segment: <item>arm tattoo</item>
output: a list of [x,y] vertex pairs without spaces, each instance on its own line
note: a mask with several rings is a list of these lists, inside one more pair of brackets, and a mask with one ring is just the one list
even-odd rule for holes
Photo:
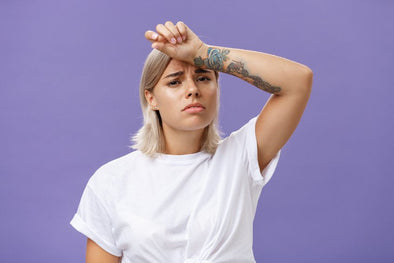
[[244,63],[243,63],[239,61],[232,61],[228,66],[226,71],[227,73],[239,75],[244,79],[250,83],[263,90],[270,93],[277,93],[281,91],[281,88],[276,86],[272,86],[271,84],[266,81],[264,81],[261,77],[254,75],[250,75],[248,71],[245,68]]
[[228,60],[227,54],[231,53],[229,49],[220,49],[209,47],[207,54],[207,58],[203,59],[201,56],[194,58],[194,62],[195,66],[200,67],[205,66],[205,67],[216,71],[220,71],[241,77],[242,78],[250,83],[263,90],[270,93],[278,93],[281,91],[281,87],[273,86],[258,76],[249,74],[248,70],[245,68],[245,64],[242,62],[233,60],[226,68],[224,62]]
[[195,66],[200,67],[204,65],[205,66],[210,69],[218,71],[223,71],[224,67],[224,63],[227,59],[227,54],[231,51],[227,49],[219,50],[221,49],[216,49],[209,47],[207,53],[208,57],[204,59],[201,58],[201,56],[197,58],[194,59],[194,62]]

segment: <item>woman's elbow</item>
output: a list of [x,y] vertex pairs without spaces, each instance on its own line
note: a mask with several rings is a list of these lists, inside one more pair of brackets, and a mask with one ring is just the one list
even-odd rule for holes
[[313,70],[308,67],[304,65],[302,65],[302,66],[299,73],[299,91],[303,93],[305,93],[309,95],[311,92],[313,80]]

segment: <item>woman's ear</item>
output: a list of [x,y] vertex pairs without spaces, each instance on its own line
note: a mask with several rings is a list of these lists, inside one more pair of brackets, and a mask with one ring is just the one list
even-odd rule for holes
[[147,102],[152,110],[158,110],[157,104],[153,93],[151,91],[147,90],[144,91],[145,98]]

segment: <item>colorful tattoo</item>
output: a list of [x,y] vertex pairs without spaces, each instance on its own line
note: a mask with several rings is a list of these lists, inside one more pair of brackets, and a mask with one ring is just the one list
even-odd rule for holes
[[227,59],[227,54],[231,51],[227,49],[225,49],[221,50],[210,47],[209,46],[207,54],[207,58],[203,59],[200,57],[194,59],[194,65],[198,67],[205,66],[210,69],[217,71],[223,71],[224,67],[224,63]]
[[221,49],[209,47],[207,54],[207,58],[203,59],[201,56],[193,59],[195,66],[200,67],[205,66],[205,67],[216,71],[220,71],[235,75],[240,77],[259,88],[270,93],[277,93],[281,91],[280,87],[273,86],[258,76],[250,75],[243,62],[237,61],[233,61],[225,68],[224,62],[228,59],[227,55],[230,53],[230,49]]

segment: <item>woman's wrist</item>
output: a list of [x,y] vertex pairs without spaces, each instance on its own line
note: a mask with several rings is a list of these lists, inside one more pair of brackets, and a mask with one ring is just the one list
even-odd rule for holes
[[230,61],[229,54],[231,49],[225,48],[205,45],[205,47],[201,49],[199,53],[200,55],[194,59],[194,65],[200,67],[232,74],[231,72],[227,72],[226,69],[227,69],[227,65]]
[[191,63],[195,66],[203,68],[207,68],[203,60],[207,58],[208,50],[209,46],[202,42],[200,43],[202,43],[199,48],[198,48],[194,58],[193,59],[193,63]]

